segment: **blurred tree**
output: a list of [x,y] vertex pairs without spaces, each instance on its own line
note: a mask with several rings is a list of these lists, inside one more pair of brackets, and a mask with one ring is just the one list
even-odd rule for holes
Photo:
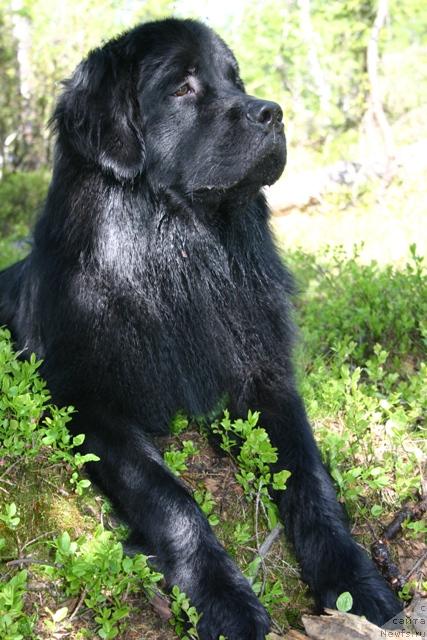
[[175,14],[176,2],[173,0],[145,0],[141,2],[141,0],[130,0],[128,4],[130,11],[129,15],[130,19],[129,25],[141,21],[155,20],[171,16]]
[[21,101],[19,90],[19,73],[17,57],[17,44],[13,34],[13,24],[8,2],[0,0],[0,75],[1,81],[0,104],[0,177],[9,165],[13,163],[13,158],[16,152],[18,133],[20,122]]
[[370,32],[376,13],[376,0],[332,0],[327,4],[321,0],[262,0],[256,4],[247,0],[239,24],[230,24],[228,36],[237,52],[241,63],[242,73],[249,91],[275,97],[284,103],[293,127],[297,129],[299,143],[324,144],[326,136],[358,127],[365,110],[365,104],[369,89],[367,77],[366,52]]
[[65,0],[58,4],[57,0],[26,0],[32,27],[32,43],[31,54],[34,83],[32,100],[36,114],[37,129],[35,133],[40,161],[45,164],[50,162],[51,146],[49,142],[49,130],[45,127],[52,113],[54,104],[61,89],[61,81],[68,77],[79,62],[89,50],[123,29],[125,14],[120,14],[118,7],[119,3],[114,0],[104,0],[100,11],[100,3],[93,0],[80,0],[76,2]]
[[[63,79],[69,76],[75,67],[91,48],[97,46],[140,20],[152,19],[171,12],[173,3],[169,0],[150,0],[146,2],[105,0],[101,3],[97,0],[63,0],[59,3],[54,0],[0,0],[0,20],[7,21],[0,37],[0,71],[2,78],[9,76],[13,81],[8,97],[0,96],[0,137],[2,124],[2,103],[7,104],[10,112],[20,114],[20,122],[14,123],[19,132],[21,155],[14,162],[24,168],[36,168],[50,163],[51,143],[47,125]],[[4,108],[3,124],[5,140],[15,130]]]
[[382,155],[381,161],[385,163],[388,176],[391,178],[395,159],[395,150],[391,128],[387,119],[384,109],[379,79],[379,67],[380,63],[379,42],[381,32],[386,22],[388,15],[388,0],[379,0],[376,17],[372,27],[367,48],[367,70],[369,81],[369,98],[363,124],[363,132],[370,143],[370,145],[374,145],[374,153],[377,157]]
[[223,33],[225,38],[237,55],[240,64],[242,77],[249,93],[276,100],[282,104],[288,124],[288,133],[291,138],[296,129],[302,136],[308,129],[307,124],[315,110],[309,111],[314,102],[317,109],[318,97],[312,87],[312,80],[310,70],[307,65],[308,49],[301,33],[301,24],[299,8],[294,0],[264,0],[254,3],[249,0],[244,0],[242,12],[233,19]]
[[400,0],[390,0],[390,26],[389,37],[385,39],[386,47],[393,49],[397,47],[401,50],[406,47],[415,44],[427,44],[427,13],[425,0],[406,0],[403,2]]
[[[256,3],[243,0],[243,11],[234,18],[224,30],[224,35],[235,50],[241,63],[242,74],[249,92],[275,98],[283,103],[290,128],[290,138],[314,149],[325,150],[339,139],[341,149],[348,149],[348,145],[357,143],[360,127],[366,113],[368,104],[372,104],[372,81],[375,86],[376,113],[380,114],[380,104],[384,99],[381,51],[398,52],[399,60],[404,60],[402,51],[415,43],[426,52],[427,12],[423,8],[426,0],[408,0],[404,3],[392,0],[387,18],[378,32],[378,51],[372,55],[372,34],[380,0],[332,0],[326,4],[323,0],[260,0]],[[417,95],[423,101],[422,84],[405,99],[408,108],[417,103]],[[368,67],[368,47],[371,40],[371,63],[377,57],[375,81],[375,65],[371,65],[371,80]],[[386,102],[399,111],[399,99],[390,99]]]
[[335,131],[344,131],[358,127],[365,111],[365,104],[369,89],[367,74],[366,54],[370,31],[376,15],[376,0],[332,0],[327,4],[319,0],[314,0],[313,8],[315,28],[322,34],[324,64],[327,71],[327,77],[331,87],[333,98],[330,115],[332,124]]
[[11,15],[13,26],[13,33],[16,43],[16,52],[18,71],[20,100],[21,98],[20,138],[19,153],[15,159],[15,163],[25,169],[35,169],[39,163],[39,156],[34,137],[34,130],[37,125],[37,115],[34,109],[33,99],[34,93],[34,76],[31,57],[32,30],[28,12],[23,0],[11,0]]
[[298,4],[300,12],[300,25],[302,37],[307,49],[307,61],[316,89],[317,94],[319,98],[319,104],[320,108],[323,113],[328,113],[330,108],[331,92],[330,85],[326,80],[318,54],[319,34],[314,31],[311,15],[311,4],[310,0],[298,0]]
[[[222,20],[222,34],[237,54],[248,92],[277,99],[284,107],[289,137],[292,143],[334,156],[348,153],[348,144],[356,143],[363,117],[372,101],[372,74],[369,82],[367,51],[380,0],[264,0],[241,0]],[[162,17],[176,12],[181,3],[170,0],[61,0],[0,0],[0,73],[2,88],[0,96],[0,169],[36,168],[50,164],[51,143],[46,125],[60,88],[60,81],[68,76],[89,49],[139,21]],[[390,0],[389,15],[378,32],[378,49],[375,84],[377,104],[385,99],[384,111],[391,120],[425,103],[427,99],[427,73],[417,61],[427,60],[427,14],[424,0]]]

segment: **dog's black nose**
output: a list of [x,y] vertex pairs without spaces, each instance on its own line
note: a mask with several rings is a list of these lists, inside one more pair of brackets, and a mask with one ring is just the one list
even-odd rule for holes
[[262,125],[267,128],[271,128],[273,125],[282,124],[283,114],[281,107],[277,103],[273,102],[256,99],[254,99],[248,103],[246,115],[250,122]]

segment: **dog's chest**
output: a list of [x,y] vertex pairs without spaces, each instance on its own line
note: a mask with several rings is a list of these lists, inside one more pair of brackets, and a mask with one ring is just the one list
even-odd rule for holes
[[127,402],[147,404],[147,398],[158,396],[158,388],[162,387],[165,407],[182,408],[194,414],[207,412],[228,390],[244,386],[248,378],[277,356],[277,351],[286,340],[286,325],[283,307],[284,291],[260,275],[259,264],[237,254],[231,255],[215,237],[201,229],[169,226],[137,243],[119,229],[103,235],[97,267],[90,275],[93,285],[94,297],[100,301],[93,312],[99,316],[95,324],[99,329],[96,348],[105,353],[108,349],[110,356],[106,382],[127,394]]
[[254,370],[261,368],[262,361],[271,359],[270,318],[266,317],[267,311],[253,293],[219,273],[191,272],[176,268],[172,271],[150,269],[141,279],[120,288],[105,306],[104,330],[100,347],[105,353],[107,345],[112,358],[108,374],[120,388],[131,390],[129,400],[146,405],[148,398],[157,396],[161,387],[165,407],[182,408],[193,414],[205,413],[211,409],[222,395],[231,389],[242,386]]

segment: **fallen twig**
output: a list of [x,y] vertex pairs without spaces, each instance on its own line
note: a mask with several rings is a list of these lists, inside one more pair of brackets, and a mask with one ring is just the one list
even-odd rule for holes
[[419,567],[423,565],[423,564],[427,559],[427,551],[422,554],[422,555],[415,563],[408,573],[406,575],[404,580],[408,580],[412,574],[416,572]]
[[41,480],[54,488],[56,492],[65,497],[69,497],[70,495],[71,494],[61,487],[58,486],[44,477],[41,477]]
[[15,461],[0,474],[0,481],[21,461],[19,458]]
[[272,546],[283,530],[283,525],[276,525],[269,533],[263,542],[258,549],[258,553],[261,557],[265,558],[269,551]]
[[389,546],[389,542],[396,538],[402,531],[402,524],[406,521],[413,521],[420,520],[427,511],[427,498],[423,497],[419,503],[412,507],[405,504],[385,529],[382,537],[371,544],[371,553],[374,561],[387,581],[395,591],[401,590],[405,584],[408,578],[415,570],[414,568],[406,577],[402,575],[398,567],[391,558]]
[[73,611],[69,617],[68,620],[70,622],[74,619],[82,605],[87,594],[87,590],[85,587],[82,592],[78,601]]
[[390,585],[396,592],[402,589],[406,582],[406,578],[401,574],[398,567],[391,557],[389,547],[389,540],[384,537],[371,544],[371,551],[372,557],[384,577]]
[[260,547],[259,540],[259,529],[258,525],[259,521],[259,510],[260,504],[262,505],[261,497],[262,481],[260,480],[255,503],[255,534],[257,551],[257,555],[260,559],[260,562],[258,566],[253,575],[248,578],[249,584],[253,585],[258,574],[260,566],[262,566],[263,574],[263,581],[262,592],[265,586],[265,567],[264,556],[261,556],[259,552]]
[[12,560],[8,561],[4,564],[7,566],[18,566],[28,564],[35,564],[58,567],[58,564],[50,563],[44,560],[40,560],[35,558],[29,557],[22,557]]
[[47,537],[57,532],[53,530],[41,534],[38,536],[28,541],[22,546],[21,551],[25,550],[27,547],[37,542],[41,539]]
[[260,558],[261,560],[260,564],[257,570],[254,574],[249,580],[250,583],[253,584],[257,576],[260,566],[262,566],[265,570],[265,559],[270,550],[272,546],[283,530],[283,525],[276,525],[269,533],[261,545],[258,546],[258,539],[257,542],[257,547],[256,556]]

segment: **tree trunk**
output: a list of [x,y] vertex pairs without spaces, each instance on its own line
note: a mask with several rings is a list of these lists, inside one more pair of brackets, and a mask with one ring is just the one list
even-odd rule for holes
[[392,132],[385,113],[383,107],[379,83],[379,47],[378,42],[381,31],[385,24],[388,14],[388,0],[379,0],[378,5],[377,14],[371,32],[367,49],[367,67],[370,90],[368,102],[368,108],[365,115],[364,132],[368,142],[376,154],[377,152],[379,143],[383,153],[383,158],[379,158],[380,162],[385,161],[388,168],[389,179],[392,176],[395,154]]
[[325,79],[318,55],[316,44],[317,35],[313,28],[311,17],[310,0],[298,0],[298,4],[300,15],[300,27],[304,41],[307,47],[309,68],[316,88],[316,92],[319,98],[320,108],[324,114],[328,113],[331,96],[330,88]]
[[23,13],[23,0],[12,0],[11,6],[12,10],[13,34],[17,44],[17,57],[19,73],[19,87],[20,91],[22,108],[21,113],[21,125],[20,129],[21,137],[21,157],[25,159],[25,168],[32,169],[38,165],[37,156],[32,152],[34,141],[34,121],[35,115],[32,107],[33,93],[33,78],[31,60],[31,26],[30,21],[27,16]]

